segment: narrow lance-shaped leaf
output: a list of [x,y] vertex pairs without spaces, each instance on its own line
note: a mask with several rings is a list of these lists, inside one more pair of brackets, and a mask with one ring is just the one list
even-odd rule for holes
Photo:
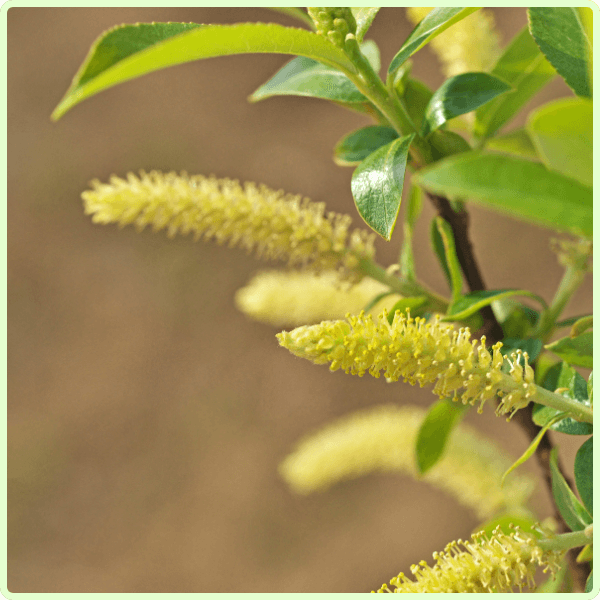
[[441,127],[448,120],[470,112],[485,104],[501,94],[511,90],[511,86],[504,81],[492,75],[482,72],[462,73],[446,80],[434,93],[425,111],[425,117],[420,135],[425,136]]
[[462,405],[447,399],[443,399],[436,402],[431,406],[424,419],[418,432],[415,450],[417,466],[421,474],[425,473],[435,465],[442,456],[449,436],[453,428],[460,421],[468,406]]
[[491,136],[506,123],[542,88],[556,75],[556,71],[543,55],[530,34],[526,26],[521,32],[516,35],[506,48],[493,69],[491,74],[509,83],[515,91],[502,95],[476,110],[476,118],[474,130],[477,136],[484,138]]
[[579,449],[576,455],[574,468],[575,480],[578,492],[584,505],[592,516],[593,514],[593,437],[590,437]]
[[409,148],[414,134],[394,140],[389,144],[380,148],[364,160],[353,173],[351,184],[352,193],[359,213],[368,225],[386,240],[390,239],[395,226],[401,202],[402,192]]
[[204,58],[247,53],[277,53],[297,55],[317,60],[334,68],[350,73],[354,73],[354,66],[342,51],[323,37],[308,31],[274,24],[248,23],[233,25],[216,25],[176,24],[155,23],[151,24],[123,25],[102,34],[94,44],[64,97],[51,115],[55,121],[77,103],[103,90],[123,82],[159,69]]
[[591,98],[592,94],[591,88],[589,62],[591,55],[591,44],[585,32],[583,25],[576,7],[530,7],[528,11],[529,25],[531,33],[542,52],[566,82],[577,95]]
[[350,133],[339,141],[334,149],[334,161],[341,166],[356,166],[375,151],[398,138],[398,134],[393,128],[379,125],[375,125],[365,127]]
[[422,316],[428,309],[428,298],[424,296],[420,296],[416,297],[412,297],[402,298],[393,306],[388,314],[388,322],[392,325],[396,312],[400,312],[404,313],[410,311],[411,318],[412,317]]
[[544,347],[551,351],[569,364],[589,368],[593,367],[593,332],[587,332],[575,337],[564,337]]
[[592,124],[592,101],[584,98],[566,98],[543,105],[530,114],[527,125],[527,130],[539,156],[546,166],[591,187],[593,182],[593,170],[592,151],[593,147]]
[[411,56],[431,40],[457,22],[479,9],[480,8],[444,7],[439,7],[432,10],[416,27],[409,36],[392,60],[388,69],[389,74],[393,72],[399,67]]
[[435,218],[435,224],[443,245],[443,259],[447,269],[452,295],[452,303],[457,302],[461,295],[463,281],[461,267],[457,257],[454,236],[450,225],[443,218],[439,216]]
[[550,464],[552,479],[552,485],[553,495],[561,515],[569,527],[574,531],[579,531],[583,529],[592,522],[592,518],[584,507],[569,487],[558,468],[557,461],[557,449],[555,448],[551,451]]
[[401,278],[414,281],[416,277],[413,247],[413,230],[422,208],[422,191],[418,186],[412,185],[406,203],[406,214],[403,226],[404,237],[399,260]]
[[588,329],[593,328],[593,315],[587,315],[589,316],[582,317],[573,322],[570,333],[570,337],[574,338],[582,334]]
[[380,9],[380,7],[351,7],[352,13],[356,21],[356,39],[360,42],[363,40],[366,33],[370,27],[375,17]]
[[479,202],[503,213],[560,231],[566,231],[587,236],[592,236],[592,189],[559,173],[548,171],[544,166],[527,160],[478,151],[473,151],[452,156],[420,171],[415,175],[416,183],[428,190],[449,197]]

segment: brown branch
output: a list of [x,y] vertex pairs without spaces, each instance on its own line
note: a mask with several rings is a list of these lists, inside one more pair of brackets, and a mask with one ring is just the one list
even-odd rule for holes
[[[470,291],[478,291],[487,289],[475,257],[469,235],[469,215],[467,211],[455,212],[447,198],[429,193],[430,198],[440,216],[449,223],[453,233],[456,249],[456,254]],[[554,508],[554,516],[558,524],[560,532],[565,532],[570,530],[560,513],[552,492],[552,478],[550,466],[550,454],[554,446],[549,437],[545,435],[538,446],[535,453],[538,464],[542,471],[542,476],[549,491]],[[486,335],[488,343],[495,343],[503,338],[503,331],[490,306],[480,310],[484,320],[484,326],[477,332],[477,336]],[[567,558],[573,578],[573,587],[575,592],[583,592],[587,578],[590,572],[589,563],[576,563],[577,550],[569,550]],[[529,440],[533,441],[541,429],[533,421],[532,416],[533,406],[531,402],[527,407],[516,412],[513,418],[525,432]],[[570,478],[565,477],[569,487],[573,488],[573,483]],[[564,477],[564,470],[559,460],[558,467]]]

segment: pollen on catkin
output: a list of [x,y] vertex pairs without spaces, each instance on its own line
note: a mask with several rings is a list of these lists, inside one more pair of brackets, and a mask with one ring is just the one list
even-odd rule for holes
[[[342,318],[348,312],[360,312],[371,301],[388,290],[387,286],[369,278],[365,278],[355,285],[351,285],[335,271],[325,271],[319,274],[305,271],[263,271],[254,276],[247,285],[236,292],[235,301],[238,309],[251,318],[274,326],[294,326],[317,323],[326,319]],[[391,309],[400,298],[399,294],[388,294],[375,304],[370,312],[376,314],[386,308]]]
[[[488,71],[500,55],[500,48],[498,36],[495,30],[493,13],[480,9],[459,21],[430,41],[430,45],[442,64],[445,75],[450,77],[467,72],[476,71]],[[409,7],[406,12],[411,21],[416,24],[420,22],[434,8],[420,7]]]
[[516,586],[520,591],[526,586],[530,589],[535,587],[534,575],[538,567],[543,567],[544,572],[550,571],[554,574],[559,568],[563,552],[545,551],[537,545],[535,537],[515,527],[513,532],[509,535],[502,533],[498,527],[489,538],[482,532],[476,533],[468,541],[456,540],[447,545],[444,551],[432,554],[436,564],[428,566],[425,560],[410,568],[415,580],[410,579],[402,573],[389,582],[396,588],[391,591],[385,583],[377,593],[391,592],[398,593],[496,593],[513,590]]
[[502,476],[513,462],[492,442],[483,438],[471,428],[462,423],[455,428],[448,439],[443,457],[421,477],[418,473],[414,450],[418,433],[427,412],[417,407],[386,405],[353,413],[330,424],[303,439],[294,451],[280,464],[280,474],[292,489],[298,493],[305,494],[326,489],[340,481],[356,478],[372,472],[392,472],[404,474],[423,481],[444,491],[463,505],[473,510],[480,519],[488,519],[500,512],[518,512],[522,510],[534,489],[534,481],[526,475],[511,473],[501,486]]
[[359,316],[347,315],[346,320],[326,321],[316,325],[299,327],[290,332],[283,332],[277,335],[280,344],[297,356],[310,360],[316,364],[330,363],[330,371],[342,369],[347,373],[363,376],[366,372],[378,378],[382,371],[389,382],[401,379],[413,385],[435,384],[432,392],[442,398],[450,397],[465,404],[479,403],[479,412],[484,402],[497,396],[502,398],[497,410],[498,414],[512,413],[528,404],[536,393],[533,369],[528,365],[528,354],[517,351],[505,360],[500,351],[500,341],[489,350],[485,347],[485,337],[471,341],[469,328],[456,331],[452,325],[441,322],[438,315],[432,322],[397,312],[390,325],[385,311],[376,320],[362,312]]
[[94,222],[103,224],[115,222],[122,226],[133,223],[139,230],[150,225],[154,230],[167,229],[168,235],[193,233],[196,238],[214,238],[217,242],[242,247],[265,259],[285,259],[292,265],[309,266],[317,270],[340,268],[352,279],[361,279],[357,267],[361,259],[370,259],[374,256],[373,235],[360,230],[350,230],[351,217],[325,211],[325,205],[251,183],[240,184],[233,180],[173,173],[164,174],[154,171],[150,173],[141,172],[139,177],[131,173],[124,179],[113,176],[108,184],[93,180],[91,189],[82,194],[86,214],[91,214]]

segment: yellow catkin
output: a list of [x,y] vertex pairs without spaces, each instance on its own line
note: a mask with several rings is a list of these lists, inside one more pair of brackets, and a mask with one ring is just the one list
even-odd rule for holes
[[[387,286],[369,278],[365,278],[357,285],[350,285],[340,277],[338,272],[328,271],[317,274],[304,271],[263,271],[254,276],[247,285],[236,292],[235,299],[238,309],[253,319],[275,326],[293,326],[317,323],[326,319],[342,318],[347,312],[358,312],[379,295],[388,291]],[[376,314],[386,308],[391,309],[400,298],[398,294],[389,294],[376,303],[370,312]]]
[[[479,411],[485,401],[497,397],[502,397],[497,414],[513,413],[529,404],[536,392],[533,369],[529,366],[527,354],[518,351],[505,360],[500,351],[500,341],[489,350],[485,347],[485,337],[471,341],[469,328],[462,328],[457,331],[451,325],[440,322],[439,317],[428,324],[425,319],[411,317],[397,311],[392,324],[388,323],[385,311],[375,320],[369,315],[347,316],[346,320],[325,321],[317,325],[299,327],[290,332],[283,332],[277,335],[280,344],[297,356],[310,360],[316,364],[330,363],[330,370],[342,369],[347,373],[363,376],[366,372],[378,378],[382,371],[389,382],[401,379],[413,385],[435,384],[433,392],[441,398],[450,397],[465,404],[480,402]],[[506,373],[501,369],[505,363],[510,372]]]
[[500,483],[502,476],[512,463],[494,443],[486,440],[465,424],[459,424],[449,436],[443,458],[422,476],[418,475],[415,454],[417,434],[427,412],[419,408],[386,405],[354,413],[329,424],[319,431],[306,437],[280,465],[280,474],[295,492],[305,494],[325,489],[339,481],[355,478],[373,472],[397,472],[417,478],[443,490],[462,504],[470,508],[483,520],[504,511],[517,512],[524,507],[534,488],[533,480],[524,475],[512,473],[507,477],[503,487]]
[[468,541],[457,540],[447,545],[444,551],[432,554],[436,564],[428,566],[425,560],[410,568],[415,580],[410,579],[402,573],[389,582],[396,588],[391,591],[385,583],[377,592],[414,593],[490,593],[509,592],[517,588],[521,591],[526,586],[530,589],[535,587],[534,575],[538,567],[543,567],[544,572],[550,571],[554,573],[558,570],[564,552],[544,551],[537,544],[533,535],[527,534],[515,527],[513,532],[507,535],[496,529],[489,538],[482,532],[474,534]]
[[[500,55],[500,49],[498,36],[494,28],[494,18],[492,12],[480,9],[455,24],[430,41],[430,45],[442,63],[444,73],[448,78],[462,73],[476,71],[489,71]],[[408,16],[413,23],[417,24],[433,9],[425,7],[408,7],[407,12]]]
[[340,268],[351,278],[361,279],[357,268],[361,259],[370,259],[374,256],[373,235],[360,230],[350,231],[350,216],[325,212],[325,205],[251,183],[240,184],[232,180],[172,173],[164,174],[154,171],[148,174],[142,171],[139,177],[130,173],[125,180],[113,175],[108,184],[93,180],[92,189],[82,193],[86,214],[91,214],[95,223],[134,224],[139,230],[150,225],[154,230],[167,229],[168,235],[193,233],[197,239],[203,236],[231,246],[239,246],[268,259],[283,259],[294,265],[309,266],[318,270]]

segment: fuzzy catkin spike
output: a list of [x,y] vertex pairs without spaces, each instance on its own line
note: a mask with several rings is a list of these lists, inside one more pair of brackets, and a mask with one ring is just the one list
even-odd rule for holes
[[[431,40],[430,45],[442,63],[445,76],[450,77],[467,72],[476,71],[488,71],[500,55],[500,48],[498,36],[495,30],[493,13],[480,9],[458,22],[435,38]],[[417,24],[434,8],[420,7],[409,7],[406,12],[413,23]]]
[[302,440],[294,451],[280,464],[279,473],[294,491],[303,494],[324,490],[340,481],[354,478],[374,472],[393,472],[408,475],[441,489],[465,506],[473,510],[480,519],[486,520],[501,512],[520,512],[535,488],[533,480],[522,474],[512,473],[501,486],[502,475],[513,463],[491,441],[483,439],[478,433],[463,423],[459,424],[449,436],[443,458],[422,476],[418,474],[414,451],[418,433],[427,412],[417,407],[407,406],[384,405],[350,414],[329,424]]
[[528,355],[519,351],[511,355],[509,375],[502,371],[505,360],[500,351],[500,341],[489,350],[485,347],[485,337],[471,341],[469,328],[462,328],[457,331],[451,325],[440,322],[439,316],[432,322],[397,312],[390,326],[385,311],[376,321],[369,315],[347,316],[345,321],[325,321],[317,325],[300,327],[277,335],[280,344],[297,356],[310,360],[316,364],[330,363],[330,370],[343,369],[346,373],[363,375],[367,372],[374,377],[379,377],[382,371],[389,382],[401,379],[413,385],[435,384],[433,392],[441,398],[450,397],[465,404],[480,403],[479,412],[485,401],[500,396],[502,400],[497,410],[498,414],[511,414],[529,404],[536,392],[532,368],[528,364]]
[[[355,285],[351,285],[340,277],[339,273],[332,271],[325,271],[321,273],[301,272],[263,271],[254,276],[247,285],[236,292],[235,299],[238,309],[253,319],[275,326],[294,326],[317,323],[325,319],[341,318],[348,312],[357,312],[366,307],[371,300],[389,289],[384,285],[367,277]],[[390,309],[401,297],[396,294],[391,294],[378,301],[370,312],[375,314],[386,308]]]
[[[429,567],[424,560],[410,568],[415,580],[410,579],[402,573],[389,582],[395,587],[393,593],[497,593],[505,591],[512,591],[516,586],[520,591],[526,586],[530,588],[535,586],[534,575],[539,565],[554,574],[559,568],[563,553],[543,550],[537,545],[535,537],[515,527],[513,532],[509,535],[502,533],[498,527],[489,538],[482,532],[476,533],[467,541],[458,540],[447,545],[444,551],[433,553],[435,565]],[[385,584],[377,591],[381,593],[392,591]]]
[[147,226],[157,230],[166,228],[169,235],[193,233],[198,240],[202,236],[254,251],[261,258],[287,260],[290,264],[308,266],[317,270],[339,268],[351,279],[359,280],[361,276],[357,269],[361,259],[370,259],[374,256],[373,236],[361,230],[349,231],[350,216],[325,212],[325,205],[251,183],[240,184],[233,180],[173,173],[164,174],[154,171],[148,174],[142,171],[139,177],[129,173],[126,180],[113,176],[107,185],[94,179],[91,189],[82,194],[86,214],[92,214],[95,223],[133,224],[140,230]]

